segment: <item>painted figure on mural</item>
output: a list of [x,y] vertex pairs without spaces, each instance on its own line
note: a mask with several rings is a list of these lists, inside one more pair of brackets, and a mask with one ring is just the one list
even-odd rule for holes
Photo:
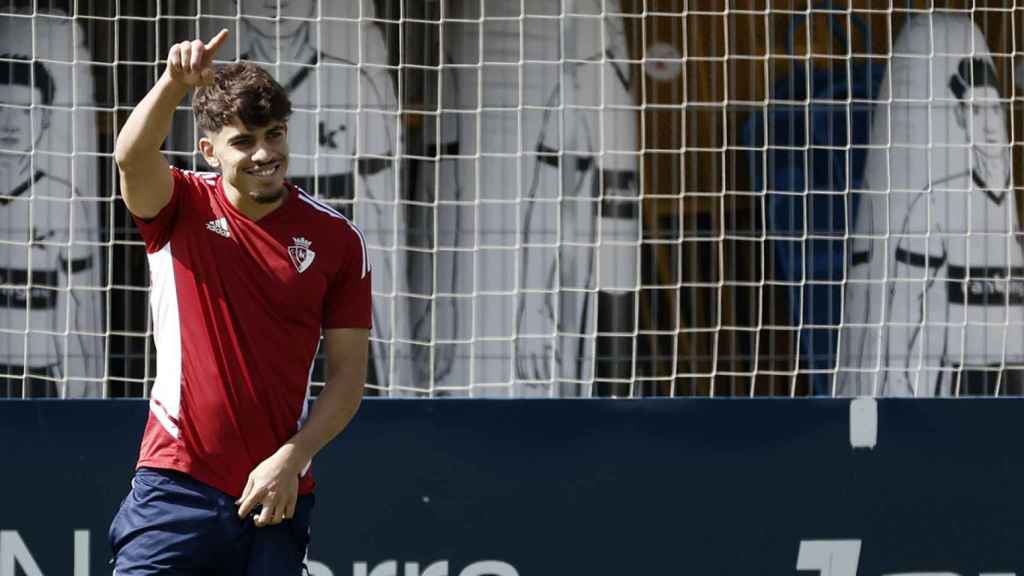
[[929,49],[933,32],[937,42],[934,60],[894,56],[880,100],[886,101],[891,83],[893,100],[887,113],[875,113],[873,140],[891,142],[889,149],[873,149],[869,154],[863,203],[854,230],[846,298],[846,319],[837,392],[844,395],[867,394],[911,396],[1021,394],[1024,388],[1020,366],[1024,365],[1024,255],[1016,238],[1016,197],[1012,194],[1008,129],[997,75],[984,35],[968,18],[946,15],[913,18],[899,37],[894,53],[909,55]]

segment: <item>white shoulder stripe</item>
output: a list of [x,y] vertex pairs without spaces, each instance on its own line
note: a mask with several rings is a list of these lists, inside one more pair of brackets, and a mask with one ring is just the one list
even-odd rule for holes
[[204,171],[185,169],[179,169],[181,172],[195,176],[207,181],[215,181],[220,175],[218,172]]
[[320,211],[328,214],[338,219],[347,220],[342,214],[331,207],[324,204],[307,195],[307,194],[299,188],[299,197],[305,202],[314,208]]
[[370,270],[369,266],[367,248],[365,238],[361,230],[352,221],[336,210],[331,207],[326,205],[311,197],[304,191],[300,188],[297,188],[299,198],[312,207],[317,210],[325,213],[343,221],[354,231],[359,239],[362,252],[362,263],[361,278],[365,277]]
[[368,260],[368,256],[366,242],[362,232],[358,227],[346,219],[346,221],[355,232],[359,238],[362,251],[362,265],[361,278],[365,278],[370,269]]

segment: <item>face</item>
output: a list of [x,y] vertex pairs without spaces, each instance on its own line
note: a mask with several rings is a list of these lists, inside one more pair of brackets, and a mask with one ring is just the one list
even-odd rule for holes
[[240,13],[243,20],[251,30],[262,36],[270,38],[293,36],[308,22],[302,19],[313,19],[317,14],[316,6],[317,0],[240,0]]
[[971,137],[971,144],[984,148],[990,146],[1003,146],[1007,145],[1003,111],[998,92],[993,86],[982,86],[968,89],[965,94],[958,108],[957,120],[964,129],[970,131]]
[[247,200],[262,204],[270,204],[280,199],[285,193],[283,183],[288,167],[287,123],[283,121],[273,122],[267,126],[250,128],[245,126],[236,118],[232,124],[225,126],[218,132],[207,136],[200,140],[200,149],[209,164],[221,172],[225,181]]
[[997,90],[989,85],[967,89],[961,102],[956,108],[956,121],[969,134],[972,153],[971,170],[991,189],[1003,189],[1008,181],[1010,164],[1009,160],[1010,148],[1008,143],[1003,111]]
[[35,95],[36,101],[41,102],[41,93],[35,89],[22,85],[0,85],[0,148],[22,152],[31,152],[34,146],[39,140],[46,126],[46,115],[44,110],[36,109],[34,114],[31,107]]

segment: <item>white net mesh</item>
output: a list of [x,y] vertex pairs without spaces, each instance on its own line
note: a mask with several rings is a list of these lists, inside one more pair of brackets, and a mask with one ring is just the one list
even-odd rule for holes
[[[1002,2],[809,0],[730,2],[611,0],[367,0],[336,2],[307,0],[15,1],[0,1],[0,371],[2,396],[145,396],[155,374],[144,251],[117,192],[111,152],[117,127],[159,75],[171,43],[231,30],[219,61],[252,60],[268,67],[292,97],[290,180],[351,216],[366,234],[375,278],[369,393],[394,396],[555,397],[678,395],[917,395],[1020,394],[1024,348],[1024,258],[1018,240],[1015,55],[1022,10]],[[178,167],[205,168],[194,151],[196,133],[188,103],[183,101],[164,151]]]
[[88,72],[89,54],[80,29],[73,20],[63,17],[20,14],[0,20],[0,86],[3,117],[0,121],[0,222],[0,363],[0,393],[12,396],[28,395],[83,397],[103,394],[106,325],[103,310],[107,296],[102,276],[103,241],[100,220],[110,202],[101,197],[92,76]]

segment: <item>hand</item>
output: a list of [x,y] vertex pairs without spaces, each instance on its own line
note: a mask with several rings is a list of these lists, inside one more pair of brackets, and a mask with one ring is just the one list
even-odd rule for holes
[[215,55],[228,36],[228,29],[223,29],[205,45],[200,39],[186,41],[173,45],[169,51],[167,61],[167,72],[173,80],[189,87],[211,84],[214,76],[214,72],[211,66]]
[[290,447],[284,447],[258,465],[250,474],[246,485],[240,498],[235,503],[239,505],[238,516],[243,519],[249,515],[259,503],[262,507],[253,522],[258,527],[278,524],[294,515],[297,497],[301,465],[294,463]]

